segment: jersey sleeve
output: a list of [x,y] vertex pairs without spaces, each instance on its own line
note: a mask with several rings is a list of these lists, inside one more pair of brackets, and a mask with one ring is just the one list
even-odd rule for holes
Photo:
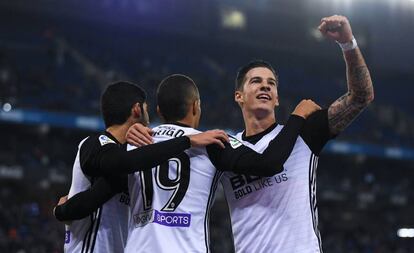
[[319,155],[321,151],[327,142],[332,139],[336,137],[336,135],[334,135],[330,132],[328,118],[328,109],[323,109],[325,110],[320,110],[310,115],[306,121],[300,135],[311,150],[311,151],[317,155]]
[[110,178],[101,177],[97,179],[90,189],[79,193],[73,196],[69,199],[63,204],[55,207],[54,214],[57,220],[62,221],[69,221],[81,219],[87,217],[100,207],[107,201],[113,197],[116,194],[125,190],[125,186],[127,185],[127,177]]
[[136,171],[149,169],[181,153],[192,146],[188,137],[183,136],[176,138],[142,147],[129,151],[127,151],[125,147],[121,147],[114,142],[102,142],[101,139],[91,139],[89,142],[87,139],[80,149],[80,159],[81,167],[84,173],[89,176],[115,175],[128,174]]
[[98,136],[92,136],[87,139],[83,143],[80,148],[80,163],[82,171],[88,176],[93,177],[97,177],[102,175],[104,171],[100,167],[101,160],[105,153],[111,154],[111,152],[115,152],[120,148],[118,144],[107,136],[105,135]]
[[225,171],[232,171],[236,173],[259,176],[271,176],[283,171],[283,165],[290,155],[302,127],[305,121],[303,118],[295,115],[291,115],[287,123],[281,131],[269,144],[266,150],[261,154],[244,145],[234,138],[230,138],[230,143],[225,144],[224,150],[216,145],[211,145],[207,147],[207,151],[212,162],[218,170]]

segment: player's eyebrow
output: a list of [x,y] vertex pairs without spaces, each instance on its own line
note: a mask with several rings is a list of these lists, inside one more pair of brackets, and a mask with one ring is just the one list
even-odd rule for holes
[[256,81],[261,81],[262,79],[262,77],[258,76],[254,76],[250,78],[249,81],[250,82],[255,81],[258,80]]
[[271,77],[266,80],[271,81],[272,81],[276,83],[277,83],[276,79],[272,77]]

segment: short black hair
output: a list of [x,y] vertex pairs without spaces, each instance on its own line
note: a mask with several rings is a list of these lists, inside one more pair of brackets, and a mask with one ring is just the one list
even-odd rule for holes
[[235,83],[235,90],[242,90],[246,75],[250,70],[254,68],[261,67],[267,68],[271,71],[272,71],[276,78],[277,80],[278,76],[277,73],[270,63],[266,61],[262,60],[253,60],[248,63],[240,68],[238,71]]
[[164,119],[168,122],[173,122],[181,120],[185,117],[188,111],[189,106],[196,100],[200,98],[198,89],[194,81],[190,77],[180,74],[174,74],[169,76],[162,80],[157,89],[157,104],[159,108],[160,112]]
[[146,93],[142,88],[135,84],[129,82],[123,81],[118,81],[109,85],[105,90],[102,95],[101,100],[101,110],[103,118],[106,128],[115,125],[120,125],[126,122],[130,115],[132,106],[136,104],[136,103],[140,103],[142,109],[144,104],[146,100]]

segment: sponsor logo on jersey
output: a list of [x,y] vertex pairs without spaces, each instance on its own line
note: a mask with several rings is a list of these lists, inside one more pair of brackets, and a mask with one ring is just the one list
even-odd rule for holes
[[115,141],[114,141],[108,137],[104,135],[101,135],[100,134],[99,139],[101,146],[103,146],[107,144],[112,143],[116,144]]
[[191,222],[191,214],[185,213],[163,212],[156,210],[148,210],[150,211],[143,212],[134,216],[134,220],[137,227],[141,227],[146,225],[150,223],[154,223],[165,226],[172,227],[189,227]]
[[233,149],[237,149],[239,147],[243,145],[240,141],[233,137],[229,137],[230,145]]
[[190,226],[191,218],[191,214],[183,213],[178,213],[160,212],[156,210],[154,210],[154,223],[155,223],[166,226],[173,227],[188,227]]
[[153,210],[148,210],[150,211],[147,211],[134,215],[134,217],[133,217],[136,227],[141,227],[146,225],[152,222],[153,222]]
[[71,243],[70,242],[70,231],[65,231],[65,244]]
[[130,197],[128,193],[121,193],[120,195],[119,202],[124,204],[128,206],[130,205]]
[[263,190],[264,189],[288,181],[287,173],[283,172],[271,177],[263,177],[244,175],[236,175],[230,178],[229,178],[234,194],[235,199],[241,199],[246,196],[254,192]]

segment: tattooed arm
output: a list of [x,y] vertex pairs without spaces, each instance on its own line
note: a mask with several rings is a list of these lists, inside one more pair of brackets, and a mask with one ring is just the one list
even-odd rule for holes
[[[344,52],[344,56],[347,68],[347,76],[348,92],[332,103],[328,109],[328,117],[330,132],[335,135],[338,134],[346,128],[370,103],[374,98],[374,92],[371,77],[361,52],[358,47]],[[335,40],[341,43],[351,42],[353,37],[350,24],[346,17],[340,16],[330,16],[332,17],[323,18],[319,27],[319,30],[327,37]]]

